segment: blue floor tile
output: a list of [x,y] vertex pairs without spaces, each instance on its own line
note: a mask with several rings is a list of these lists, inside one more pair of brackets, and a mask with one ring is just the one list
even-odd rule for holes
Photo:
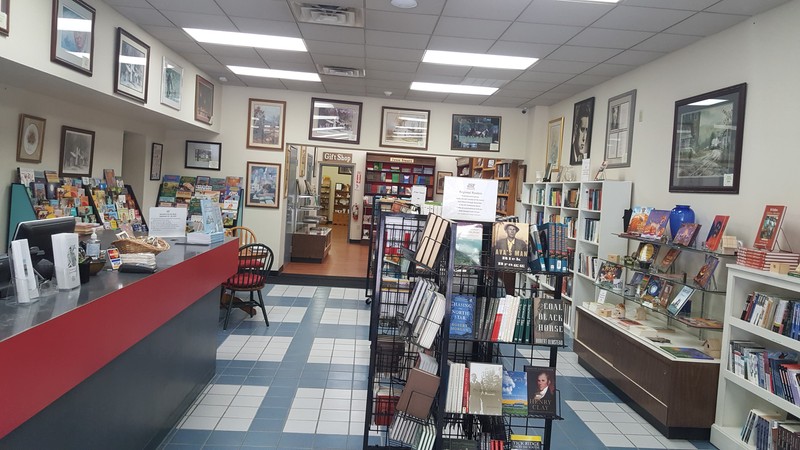
[[179,444],[184,444],[201,445],[205,443],[212,431],[208,430],[189,430],[179,429],[173,434],[169,440],[170,443]]
[[279,445],[279,448],[296,449],[306,449],[313,448],[313,444],[315,435],[311,434],[289,433],[284,433],[281,438]]
[[244,379],[244,381],[238,384],[250,386],[269,386],[273,385],[274,381],[273,377],[253,376],[249,376]]
[[239,446],[243,441],[246,434],[245,432],[224,431],[212,431],[206,442],[206,446],[212,445],[231,446]]
[[202,450],[203,446],[201,445],[185,444],[173,444],[171,443],[164,446],[164,450]]
[[348,435],[331,435],[317,434],[314,439],[313,448],[321,450],[326,449],[348,449]]
[[240,385],[244,384],[247,378],[248,377],[242,376],[220,375],[216,380],[216,384]]
[[282,436],[282,433],[271,431],[248,431],[242,445],[245,446],[256,446],[264,448],[277,447]]
[[288,414],[288,408],[282,415],[280,419],[262,418],[257,415],[252,422],[249,429],[250,431],[273,432],[279,433],[283,430],[285,423],[285,419]]

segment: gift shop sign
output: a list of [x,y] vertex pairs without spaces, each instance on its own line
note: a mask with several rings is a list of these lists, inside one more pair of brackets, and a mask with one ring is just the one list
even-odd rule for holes
[[348,153],[334,152],[323,152],[322,157],[323,161],[328,162],[351,163],[353,158],[352,154]]

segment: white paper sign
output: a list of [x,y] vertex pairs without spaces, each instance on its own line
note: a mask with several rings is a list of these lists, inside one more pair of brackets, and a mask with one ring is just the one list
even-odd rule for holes
[[78,258],[79,254],[78,247],[78,235],[75,233],[59,233],[51,236],[53,251],[53,261],[55,268],[55,273],[57,284],[59,290],[70,290],[80,286],[80,282],[78,264]]
[[185,237],[185,232],[187,217],[187,208],[155,207],[149,208],[149,217],[148,222],[149,236],[164,237]]
[[11,255],[14,280],[18,303],[29,303],[39,297],[38,285],[32,264],[29,247],[27,238],[11,241]]
[[422,185],[414,185],[411,189],[411,203],[421,206],[425,203],[427,191],[427,187]]
[[598,304],[599,303],[605,303],[606,295],[607,295],[607,291],[601,289],[597,299]]
[[590,181],[591,179],[591,174],[590,159],[583,159],[582,161],[581,174],[581,181]]
[[447,219],[454,220],[460,220],[494,222],[496,215],[496,211],[498,184],[498,180],[460,177],[446,177],[443,198],[442,216]]

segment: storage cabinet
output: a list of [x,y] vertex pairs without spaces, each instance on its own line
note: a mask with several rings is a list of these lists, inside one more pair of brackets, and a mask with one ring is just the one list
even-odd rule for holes
[[317,195],[297,194],[289,197],[288,209],[289,221],[289,226],[292,234],[291,261],[296,262],[322,262],[329,252],[331,245],[331,228],[317,226],[324,218],[318,215],[320,208]]

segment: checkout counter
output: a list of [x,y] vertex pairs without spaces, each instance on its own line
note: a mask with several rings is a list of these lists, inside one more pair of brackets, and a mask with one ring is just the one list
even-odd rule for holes
[[59,292],[27,305],[19,305],[12,299],[0,299],[0,448],[20,449],[41,448],[97,448],[130,449],[155,448],[215,374],[219,304],[219,285],[236,271],[238,240],[229,237],[225,242],[209,246],[183,244],[184,239],[168,239],[172,248],[156,256],[158,271],[152,274],[125,273],[103,270],[77,289]]

